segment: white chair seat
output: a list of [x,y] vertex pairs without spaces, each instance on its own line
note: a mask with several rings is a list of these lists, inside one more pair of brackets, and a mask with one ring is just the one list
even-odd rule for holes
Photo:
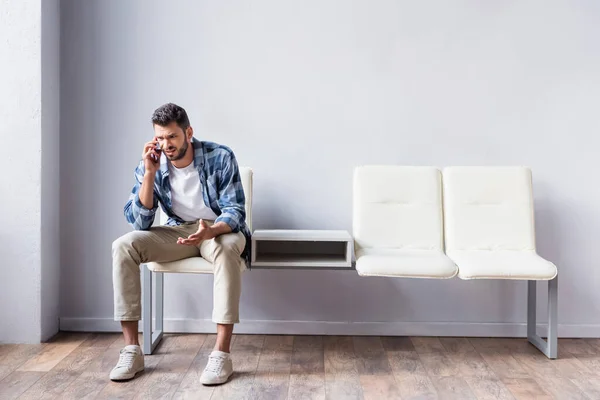
[[528,280],[550,280],[556,277],[557,273],[557,267],[552,263],[539,256],[535,251],[496,250],[457,250],[453,251],[448,251],[448,255],[460,268],[458,276],[462,279],[505,279]]
[[147,267],[153,272],[180,273],[196,273],[213,274],[213,265],[209,262],[201,257],[192,257],[176,261],[160,263],[154,262],[147,263]]
[[[213,274],[213,264],[201,257],[192,257],[176,261],[160,263],[154,262],[147,263],[148,269],[153,272],[176,273],[186,273],[209,274]],[[241,270],[245,270],[245,264],[244,260],[240,258],[240,266]]]
[[417,278],[436,278],[440,279],[451,278],[456,276],[458,269],[454,263],[442,252],[438,250],[395,250],[393,253],[377,251],[367,251],[357,252],[356,269],[360,276],[375,276],[394,277]]

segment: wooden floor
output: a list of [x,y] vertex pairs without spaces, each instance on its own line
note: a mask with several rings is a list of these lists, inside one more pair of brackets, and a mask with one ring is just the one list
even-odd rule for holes
[[549,360],[524,339],[397,337],[283,336],[239,335],[234,337],[232,348],[235,373],[229,383],[218,387],[204,387],[198,381],[215,341],[215,336],[198,334],[166,335],[153,356],[146,356],[146,371],[128,383],[109,382],[108,374],[117,361],[123,342],[120,334],[79,334],[61,333],[49,343],[37,345],[0,345],[0,399],[118,399],[324,399],[600,399],[600,339],[564,339],[559,341],[559,360]]

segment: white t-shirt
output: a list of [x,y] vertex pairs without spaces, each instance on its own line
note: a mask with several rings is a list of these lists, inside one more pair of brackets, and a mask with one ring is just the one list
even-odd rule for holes
[[169,180],[171,188],[171,193],[172,209],[175,214],[182,219],[187,222],[195,221],[199,219],[210,220],[215,220],[217,216],[210,207],[206,206],[203,200],[202,186],[201,186],[199,174],[193,163],[183,168],[177,168],[169,162],[169,169],[170,173]]

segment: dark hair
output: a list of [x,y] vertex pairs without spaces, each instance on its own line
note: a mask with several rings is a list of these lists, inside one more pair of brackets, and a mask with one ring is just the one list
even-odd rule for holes
[[152,123],[163,127],[168,125],[172,122],[176,122],[177,124],[182,130],[185,134],[186,129],[190,126],[190,123],[186,111],[181,107],[172,103],[168,103],[161,106],[155,110],[152,116]]

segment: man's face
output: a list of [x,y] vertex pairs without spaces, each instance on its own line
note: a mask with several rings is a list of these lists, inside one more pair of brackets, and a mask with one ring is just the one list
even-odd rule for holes
[[155,136],[163,152],[169,160],[174,161],[182,159],[186,153],[189,144],[187,136],[179,126],[175,122],[171,122],[168,126],[163,127],[158,125],[154,125]]

